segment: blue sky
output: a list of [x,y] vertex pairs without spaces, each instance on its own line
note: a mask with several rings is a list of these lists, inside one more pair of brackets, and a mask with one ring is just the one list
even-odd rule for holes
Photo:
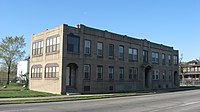
[[97,1],[93,0],[0,0],[0,38],[3,38],[7,36],[24,36],[27,44],[25,49],[28,56],[30,49],[30,43],[31,35],[48,29],[52,28],[61,24],[67,24],[71,26],[74,26],[78,24],[84,24],[93,27],[139,38],[148,40],[170,46],[173,46],[174,48],[179,50],[180,54],[183,54],[183,60],[187,61],[199,58],[200,56],[200,47],[198,47],[200,44],[200,0],[101,0]]

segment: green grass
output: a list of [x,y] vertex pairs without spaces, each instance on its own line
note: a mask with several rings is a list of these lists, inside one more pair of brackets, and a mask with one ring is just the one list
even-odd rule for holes
[[[23,87],[23,85],[21,84],[15,83],[11,83],[8,85],[5,83],[1,83],[0,86],[0,98],[19,98],[34,97],[42,97],[51,96],[55,96],[56,94],[47,93],[43,92],[40,92],[28,90],[28,88],[27,87]],[[7,88],[2,87],[4,86],[7,86]]]
[[[8,85],[5,83],[0,83],[0,91],[18,91],[28,89],[26,86],[24,89],[22,84],[15,83],[11,83]],[[6,86],[6,88],[2,87],[5,86]]]
[[47,93],[43,92],[40,92],[28,90],[21,90],[19,91],[0,91],[0,98],[20,98],[35,97],[44,97],[51,96],[55,96],[56,94]]

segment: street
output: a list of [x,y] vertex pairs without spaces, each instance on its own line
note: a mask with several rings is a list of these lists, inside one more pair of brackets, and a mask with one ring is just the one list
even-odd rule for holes
[[200,110],[200,90],[192,90],[190,91],[185,91],[168,93],[149,95],[141,96],[123,97],[103,99],[90,100],[70,101],[59,102],[41,103],[19,104],[0,105],[0,112],[199,112]]

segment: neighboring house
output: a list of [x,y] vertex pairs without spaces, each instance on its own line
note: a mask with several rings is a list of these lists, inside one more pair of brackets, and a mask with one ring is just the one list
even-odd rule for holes
[[29,65],[30,63],[29,58],[26,59],[22,61],[19,61],[17,64],[17,81],[20,82],[27,81],[27,76],[29,73]]
[[178,50],[174,50],[173,47],[169,47],[161,44],[153,43],[145,39],[138,39],[106,31],[91,28],[84,25],[77,25],[77,27],[73,27],[63,24],[50,30],[46,30],[40,33],[32,35],[31,47],[30,64],[29,88],[32,90],[39,91],[61,94],[66,94],[66,92],[91,93],[125,92],[129,91],[148,90],[171,88],[179,88],[179,81]]
[[195,81],[199,81],[200,79],[200,61],[198,60],[194,60],[190,61],[186,63],[183,65],[182,66],[183,72],[183,76],[181,78],[182,80]]

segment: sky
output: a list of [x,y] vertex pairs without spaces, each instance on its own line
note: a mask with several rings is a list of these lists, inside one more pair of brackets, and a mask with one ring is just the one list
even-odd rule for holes
[[100,1],[94,0],[0,0],[0,40],[8,36],[24,36],[26,44],[25,50],[27,56],[30,52],[30,47],[31,35],[38,33],[46,29],[50,29],[63,24],[67,24],[71,26],[75,26],[79,24],[84,24],[84,25],[108,31],[141,39],[146,39],[150,41],[174,47],[174,49],[179,50],[180,56],[182,53],[183,61],[188,61],[200,58],[200,47],[198,47],[200,44],[200,0],[98,0]]

